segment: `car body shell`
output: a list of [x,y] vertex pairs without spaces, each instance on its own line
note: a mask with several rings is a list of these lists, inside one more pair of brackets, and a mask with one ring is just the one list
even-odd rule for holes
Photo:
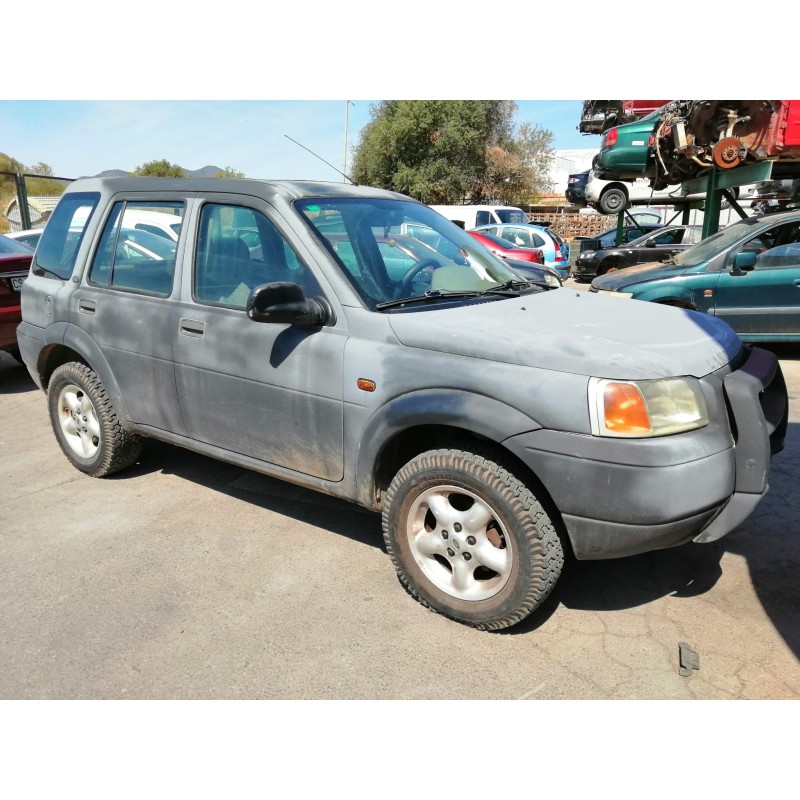
[[628,268],[637,264],[664,261],[697,244],[702,239],[702,228],[698,226],[667,226],[645,234],[623,246],[583,251],[579,256],[572,271],[572,276],[578,281],[585,281],[612,271]]
[[0,234],[0,350],[16,353],[17,347],[16,329],[21,320],[21,305],[20,294],[22,285],[28,274],[34,252],[28,247]]
[[[694,253],[703,253],[705,257],[692,264],[645,264],[595,278],[592,282],[592,291],[701,311],[724,320],[734,328],[743,340],[752,342],[769,341],[800,341],[800,246],[795,242],[777,246],[773,252],[763,249],[764,237],[800,228],[800,211],[749,218],[726,228],[678,257],[695,260]],[[751,253],[755,263],[738,270],[734,261],[740,253]]]
[[477,233],[488,234],[507,241],[513,246],[539,249],[542,253],[545,265],[558,271],[563,280],[569,276],[570,267],[569,262],[569,247],[555,234],[544,227],[530,224],[502,224],[482,226],[476,229]]
[[[529,290],[520,295],[498,285],[495,295],[423,296],[412,306],[401,300],[382,308],[368,304],[357,281],[309,216],[326,203],[379,212],[351,220],[359,247],[367,247],[368,230],[385,231],[390,205],[425,223],[427,208],[397,193],[337,183],[219,179],[182,180],[107,178],[74,182],[59,202],[68,210],[73,199],[94,207],[68,261],[63,256],[69,230],[58,228],[59,206],[50,219],[22,293],[23,321],[17,329],[21,355],[34,381],[44,390],[57,366],[79,361],[96,373],[123,428],[379,510],[390,480],[413,455],[470,438],[494,447],[520,466],[552,509],[560,529],[578,559],[608,558],[724,536],[747,516],[766,493],[771,450],[781,449],[788,411],[779,363],[772,353],[745,347],[727,324],[707,316],[578,292]],[[198,296],[204,208],[227,205],[259,215],[270,223],[311,277],[325,315],[314,325],[254,319],[246,308]],[[185,211],[171,277],[156,290],[95,282],[93,270],[113,221],[113,207],[133,196],[180,204]],[[712,423],[681,433],[650,438],[610,438],[598,435],[588,399],[595,381],[664,381],[695,381]],[[430,213],[434,225],[461,247],[476,250],[465,232]],[[239,265],[239,255],[216,259],[228,277]],[[731,410],[726,405],[726,392],[739,398]],[[732,430],[754,432],[736,441]],[[267,284],[249,289],[252,298]]]

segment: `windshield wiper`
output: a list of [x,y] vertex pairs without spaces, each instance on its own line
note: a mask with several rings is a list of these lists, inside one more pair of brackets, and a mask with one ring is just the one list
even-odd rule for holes
[[481,296],[483,292],[473,290],[455,291],[444,291],[438,290],[429,290],[423,294],[379,303],[374,307],[378,310],[381,310],[406,304],[436,300],[463,297],[476,297]]
[[512,280],[506,282],[482,291],[480,295],[494,294],[498,294],[506,296],[519,296],[522,289],[530,288],[531,284],[527,281],[523,280]]

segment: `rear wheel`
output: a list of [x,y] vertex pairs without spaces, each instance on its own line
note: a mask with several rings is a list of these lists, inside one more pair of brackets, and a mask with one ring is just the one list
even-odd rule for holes
[[627,203],[627,195],[624,190],[617,188],[608,188],[600,196],[598,205],[602,214],[615,214],[624,209]]
[[83,364],[72,362],[59,367],[53,372],[48,385],[48,407],[52,426],[60,446],[69,461],[79,470],[94,477],[102,477],[118,471],[136,462],[140,454],[142,444],[141,437],[123,430],[100,379],[90,368]]
[[544,601],[556,583],[563,567],[564,554],[561,541],[547,512],[529,488],[491,457],[493,453],[482,454],[454,449],[428,451],[411,460],[397,473],[387,492],[383,515],[384,540],[400,579],[412,595],[424,605],[455,620],[482,630],[501,629],[520,622]]

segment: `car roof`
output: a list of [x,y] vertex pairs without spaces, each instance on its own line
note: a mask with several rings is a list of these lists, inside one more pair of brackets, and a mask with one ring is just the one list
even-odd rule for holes
[[67,188],[67,193],[77,192],[98,191],[109,193],[124,192],[216,192],[262,196],[280,194],[288,200],[321,197],[340,197],[401,199],[417,203],[414,199],[396,192],[353,184],[305,180],[282,180],[218,178],[190,178],[186,179],[135,177],[89,178],[76,180]]

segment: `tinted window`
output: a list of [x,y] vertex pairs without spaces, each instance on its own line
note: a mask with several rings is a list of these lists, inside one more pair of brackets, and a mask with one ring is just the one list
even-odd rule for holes
[[514,209],[498,209],[496,212],[502,223],[512,224],[527,223],[528,221],[527,216],[521,211]]
[[307,295],[312,297],[322,294],[318,282],[268,218],[258,210],[237,206],[207,203],[202,208],[193,279],[194,299],[206,303],[244,309],[251,290],[262,284],[273,282],[290,282],[299,284]]
[[88,222],[99,200],[99,193],[76,193],[65,194],[59,202],[50,218],[40,241],[35,258],[36,266],[45,270],[46,274],[66,280],[70,277],[74,268],[78,250]]
[[[141,212],[141,204],[119,201],[113,205],[111,213],[105,224],[90,270],[89,284],[164,296],[169,295],[173,283],[176,255],[176,243],[163,237],[135,227],[133,221]],[[177,203],[170,206],[182,214],[182,205]]]
[[479,226],[488,224],[493,221],[491,214],[487,211],[478,211],[476,214],[476,227]]
[[653,241],[657,245],[662,246],[667,245],[678,244],[681,242],[683,235],[683,229],[677,229],[653,236],[647,241]]

